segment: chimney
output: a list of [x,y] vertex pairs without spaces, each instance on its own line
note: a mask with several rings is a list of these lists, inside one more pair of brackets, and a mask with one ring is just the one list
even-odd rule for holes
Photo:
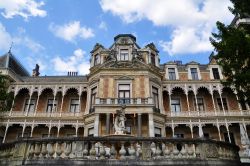
[[78,74],[78,72],[73,72],[69,71],[68,74],[68,76],[77,76]]

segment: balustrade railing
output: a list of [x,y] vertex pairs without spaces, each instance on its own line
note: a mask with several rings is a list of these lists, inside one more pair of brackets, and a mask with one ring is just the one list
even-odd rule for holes
[[[111,159],[114,160],[149,160],[151,159],[155,160],[159,159],[163,160],[174,159],[183,159],[187,160],[192,159],[212,159],[235,160],[239,160],[239,156],[238,154],[239,148],[236,146],[228,143],[211,140],[197,139],[177,139],[155,138],[129,137],[122,136],[117,137],[94,137],[72,138],[58,138],[36,139],[23,139],[12,143],[0,144],[0,162],[1,164],[1,159],[15,157],[16,152],[23,156],[23,160],[30,161],[28,160],[47,159],[61,159],[59,158],[70,159],[107,160]],[[20,153],[21,150],[23,154]]]
[[128,105],[148,105],[146,104],[152,105],[153,103],[153,99],[151,98],[96,98],[95,101],[95,105],[119,105],[123,104]]
[[84,113],[82,112],[61,112],[63,113],[57,112],[35,112],[37,113],[31,112],[15,111],[10,112],[12,113],[8,112],[5,112],[0,114],[0,116],[5,117],[11,116],[12,117],[27,117],[25,116],[32,117],[76,117],[83,116]]
[[197,111],[190,111],[174,112],[166,112],[167,116],[172,117],[179,117],[177,116],[184,117],[203,117],[220,116],[241,116],[250,115],[250,111],[243,111],[235,110],[232,110],[228,111],[224,111],[226,112],[220,111],[199,111],[201,112]]
[[124,137],[118,136],[120,137],[96,137],[74,138],[58,138],[36,139],[23,139],[12,143],[0,144],[0,159],[13,156],[15,151],[18,151],[18,148],[27,148],[27,151],[24,152],[23,157],[28,160],[36,160],[40,158],[56,159],[60,158],[75,159],[101,160],[108,159],[114,159],[118,160],[129,159],[143,160],[154,159],[205,159],[211,158],[229,160],[239,160],[238,150],[240,149],[236,146],[228,143],[211,140],[206,140],[198,139],[194,140],[188,139],[176,139],[156,138]]

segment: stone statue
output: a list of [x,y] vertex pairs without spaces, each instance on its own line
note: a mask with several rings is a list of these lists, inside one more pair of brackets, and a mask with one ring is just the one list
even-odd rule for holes
[[40,72],[39,74],[39,65],[37,63],[34,70],[33,68],[32,76],[36,76],[34,77],[39,76]]
[[114,125],[115,130],[115,134],[125,134],[125,129],[126,131],[125,124],[126,119],[125,114],[125,106],[122,106],[121,110],[116,110],[117,116],[116,114]]
[[116,51],[115,50],[111,50],[108,56],[107,55],[106,61],[117,61],[116,55]]

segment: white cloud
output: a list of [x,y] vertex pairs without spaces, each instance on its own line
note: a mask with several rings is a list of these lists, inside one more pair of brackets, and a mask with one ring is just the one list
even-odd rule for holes
[[98,27],[101,29],[105,30],[106,32],[108,29],[106,22],[102,21],[101,22]]
[[64,59],[58,56],[52,59],[52,61],[51,61],[54,67],[54,70],[60,74],[65,74],[69,71],[77,72],[82,75],[90,73],[89,72],[90,65],[88,61],[88,57],[85,56],[86,52],[81,49],[78,49],[73,52],[73,55],[70,56]]
[[212,50],[209,40],[209,36],[211,36],[211,32],[215,30],[215,24],[217,20],[229,23],[233,17],[228,10],[228,6],[232,3],[228,0],[168,0],[135,0],[100,0],[100,4],[104,12],[111,12],[113,15],[118,16],[126,23],[130,23],[146,19],[152,22],[156,26],[167,26],[172,28],[172,34],[168,40],[159,42],[160,46],[171,55],[175,54],[204,52]]
[[1,14],[2,16],[8,19],[12,18],[15,16],[20,16],[24,18],[26,20],[28,20],[29,17],[37,17],[37,16],[41,17],[45,17],[47,14],[48,13],[44,10],[40,9],[44,4],[44,1],[36,2],[36,0],[0,0],[0,9],[2,9],[5,11],[1,12]]
[[0,23],[0,50],[7,52],[9,49],[11,45],[11,42],[13,42],[13,45],[14,49],[21,46],[27,48],[33,52],[34,53],[36,53],[40,51],[45,49],[41,44],[37,42],[32,39],[26,34],[25,29],[19,27],[18,30],[19,31],[18,35],[15,36],[10,34],[10,33],[6,31],[5,27],[3,26],[1,22]]
[[5,50],[6,52],[9,48],[11,44],[11,35],[7,32],[5,28],[1,23],[0,21],[0,50]]
[[54,35],[67,41],[72,42],[76,42],[74,41],[78,38],[87,39],[93,37],[94,37],[94,33],[92,29],[90,28],[85,27],[81,27],[80,22],[81,21],[73,21],[63,25],[58,25],[50,24],[49,29],[50,31],[54,33]]

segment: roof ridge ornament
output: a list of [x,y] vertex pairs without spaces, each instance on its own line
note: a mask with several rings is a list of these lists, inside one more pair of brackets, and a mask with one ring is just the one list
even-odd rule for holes
[[11,53],[11,50],[13,46],[13,42],[12,40],[8,53]]

